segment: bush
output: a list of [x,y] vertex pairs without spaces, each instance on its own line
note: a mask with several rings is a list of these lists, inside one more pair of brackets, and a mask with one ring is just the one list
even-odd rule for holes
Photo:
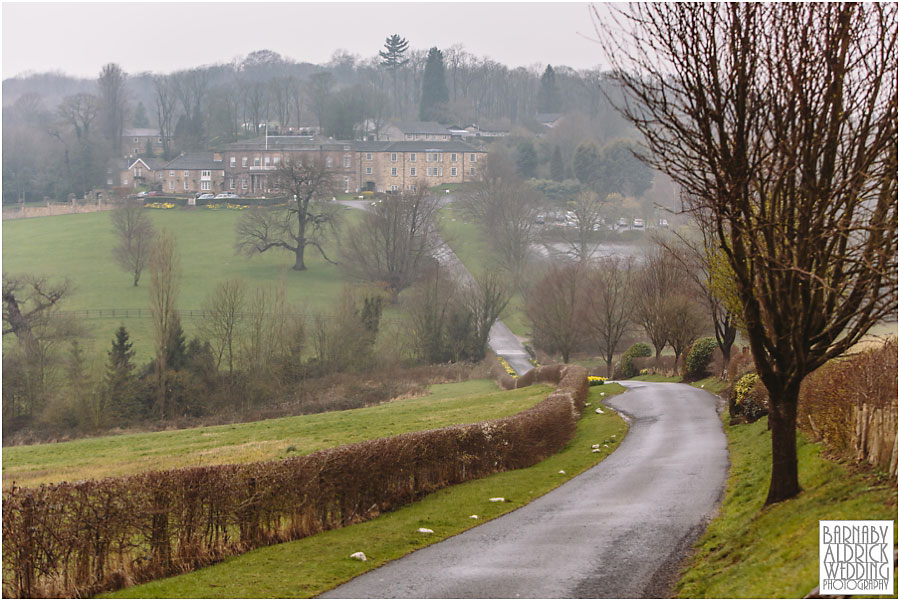
[[718,345],[714,337],[707,337],[698,339],[692,344],[685,357],[683,368],[683,374],[685,379],[690,380],[698,380],[708,375],[708,366]]
[[633,364],[632,359],[639,357],[648,357],[652,356],[653,352],[650,346],[642,342],[636,342],[622,354],[620,361],[620,371],[616,378],[626,379],[634,377],[638,374],[638,368]]
[[768,395],[764,385],[756,373],[748,373],[737,379],[732,385],[729,397],[729,412],[732,418],[744,417],[749,423],[755,421],[761,417],[768,414]]

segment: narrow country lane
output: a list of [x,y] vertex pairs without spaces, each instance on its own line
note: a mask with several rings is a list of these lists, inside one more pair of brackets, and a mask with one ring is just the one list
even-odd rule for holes
[[617,598],[666,596],[677,567],[715,509],[727,475],[728,461],[725,437],[716,410],[717,398],[706,392],[683,384],[624,382],[628,392],[610,399],[609,404],[629,418],[632,427],[618,449],[603,462],[541,498],[509,514],[373,570],[321,596],[329,598]]

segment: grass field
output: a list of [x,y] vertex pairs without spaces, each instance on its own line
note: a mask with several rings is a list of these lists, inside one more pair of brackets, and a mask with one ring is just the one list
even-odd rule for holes
[[267,460],[305,454],[329,447],[408,432],[497,418],[513,414],[533,405],[545,397],[550,389],[546,386],[534,386],[512,391],[499,391],[491,380],[476,380],[462,383],[434,385],[427,396],[395,401],[369,408],[267,420],[258,422],[159,432],[100,437],[67,442],[2,448],[3,485],[34,486],[43,483],[125,475],[154,469]]
[[[451,536],[511,511],[538,497],[592,466],[611,453],[628,428],[613,411],[598,416],[593,410],[599,405],[601,391],[608,395],[620,392],[624,389],[614,383],[590,388],[591,407],[586,408],[572,441],[563,451],[532,467],[498,474],[438,491],[418,502],[380,516],[374,520],[323,533],[288,543],[258,549],[208,568],[112,593],[105,597],[154,598],[258,598],[263,597],[304,598],[314,596],[356,576],[415,550]],[[363,551],[370,560],[364,564],[348,557],[356,551]],[[591,453],[591,444],[606,442],[610,445],[600,453]],[[490,504],[488,498],[502,496],[511,502]],[[433,529],[433,536],[416,533],[419,527]]]
[[798,437],[799,473],[803,492],[796,498],[764,508],[763,503],[767,493],[770,469],[770,436],[764,419],[748,425],[725,426],[729,448],[731,468],[723,505],[697,545],[697,552],[677,586],[676,593],[681,598],[801,598],[818,585],[818,520],[895,520],[897,516],[897,483],[852,470],[822,457],[821,446]]
[[[492,252],[477,225],[465,220],[460,212],[456,210],[451,206],[446,206],[441,211],[438,226],[442,236],[460,260],[472,275],[476,276],[491,267],[491,260]],[[524,312],[524,300],[521,293],[516,293],[512,298],[503,319],[504,322],[516,336],[525,337],[530,337],[530,327]]]
[[[324,261],[315,249],[307,249],[307,272],[292,271],[293,254],[276,249],[250,258],[234,253],[235,225],[240,212],[235,210],[146,210],[157,228],[166,227],[176,238],[182,266],[182,276],[178,307],[183,310],[200,309],[206,296],[223,280],[242,278],[250,289],[283,281],[289,302],[298,303],[308,312],[327,311],[346,283],[337,267]],[[12,274],[28,273],[43,275],[55,280],[68,277],[74,285],[74,292],[64,305],[63,310],[128,309],[148,309],[148,277],[144,274],[138,287],[132,286],[131,276],[114,264],[111,253],[116,241],[111,229],[109,211],[9,221],[3,222],[3,271]],[[82,345],[100,355],[102,361],[118,326],[123,323],[129,330],[140,360],[149,360],[152,345],[148,318],[112,316],[99,318],[93,316],[82,321],[92,339]],[[188,338],[194,333],[195,322],[189,317],[182,321]],[[348,223],[358,219],[357,211],[342,211],[341,215]],[[331,257],[337,251],[333,244],[325,249]]]

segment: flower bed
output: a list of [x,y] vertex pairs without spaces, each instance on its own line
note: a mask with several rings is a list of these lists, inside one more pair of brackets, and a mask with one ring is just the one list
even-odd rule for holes
[[151,203],[145,203],[144,206],[145,208],[162,209],[172,209],[176,207],[175,203],[165,202],[153,202]]
[[587,378],[589,386],[603,385],[607,381],[607,377],[589,375]]

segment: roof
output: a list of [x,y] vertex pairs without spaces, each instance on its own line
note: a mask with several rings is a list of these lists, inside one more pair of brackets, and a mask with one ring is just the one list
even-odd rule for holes
[[357,151],[375,152],[425,152],[429,151],[450,152],[485,152],[485,151],[468,143],[456,140],[449,141],[398,141],[394,142],[386,141],[364,142],[355,142],[355,147]]
[[555,122],[561,117],[561,113],[538,113],[536,116],[536,120],[540,123],[544,124],[549,123]]
[[124,137],[160,137],[160,132],[158,129],[140,128],[134,128],[130,129],[124,129],[122,135]]
[[136,163],[141,162],[149,169],[154,170],[154,171],[163,169],[166,165],[166,162],[160,159],[154,157],[142,158],[144,157],[139,157],[130,162],[126,168],[128,169],[132,169]]
[[445,127],[436,122],[431,121],[427,122],[397,122],[390,124],[405,134],[420,134],[443,135],[449,135],[449,130]]
[[196,152],[184,154],[177,157],[164,166],[165,168],[173,170],[205,170],[222,169],[224,164],[220,161],[216,163],[213,159],[214,152]]
[[320,150],[343,150],[344,145],[353,148],[354,141],[328,140],[313,136],[289,135],[277,136],[263,136],[252,139],[235,142],[223,145],[222,151],[234,150],[260,151],[265,149],[272,150],[305,150],[309,151]]

